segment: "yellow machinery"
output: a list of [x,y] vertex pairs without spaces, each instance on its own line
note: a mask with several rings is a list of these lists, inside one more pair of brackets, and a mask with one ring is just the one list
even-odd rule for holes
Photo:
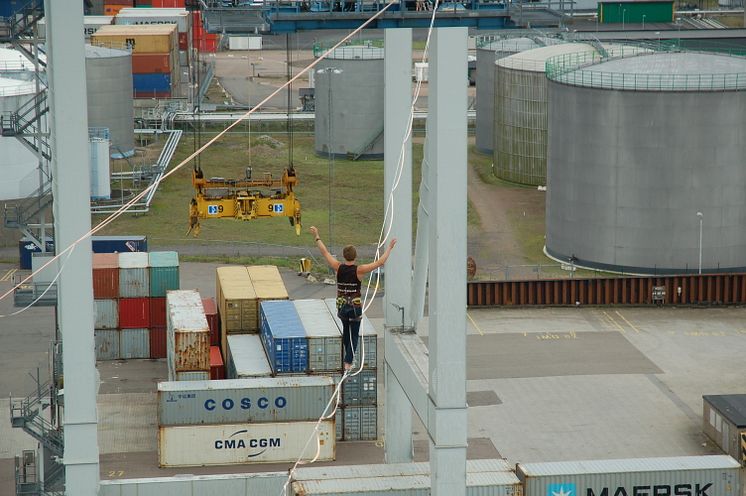
[[296,199],[293,189],[298,180],[294,169],[285,169],[281,179],[273,179],[272,173],[265,173],[263,179],[251,179],[251,168],[247,168],[245,179],[234,180],[221,178],[204,179],[201,170],[194,170],[192,178],[195,194],[190,206],[190,227],[188,233],[192,232],[195,237],[199,235],[200,228],[199,219],[233,218],[243,220],[273,217],[287,217],[299,236],[301,229],[301,203]]

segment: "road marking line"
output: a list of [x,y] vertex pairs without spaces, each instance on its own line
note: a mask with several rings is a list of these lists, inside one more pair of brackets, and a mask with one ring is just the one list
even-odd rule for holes
[[612,324],[623,334],[627,333],[626,332],[622,326],[610,315],[605,311],[603,313]]
[[476,323],[473,319],[469,314],[468,312],[466,313],[467,317],[474,327],[476,328],[480,335],[484,336],[484,334],[481,329]]
[[623,319],[626,324],[630,327],[638,334],[640,334],[641,331],[636,327],[626,318],[618,311],[615,311],[616,314]]
[[0,279],[1,282],[6,282],[11,281],[13,276],[18,270],[19,269],[9,269]]

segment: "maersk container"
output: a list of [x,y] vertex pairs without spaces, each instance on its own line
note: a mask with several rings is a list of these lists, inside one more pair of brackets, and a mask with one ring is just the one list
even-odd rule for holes
[[203,310],[201,298],[198,292],[194,290],[179,290],[167,292],[167,355],[170,373],[169,377],[173,377],[175,372],[202,371],[209,373],[210,368],[209,357],[210,344],[208,324]]
[[94,298],[101,299],[111,299],[119,297],[119,268],[118,255],[109,253],[93,253],[92,263],[93,289]]
[[346,441],[367,440],[375,440],[378,438],[377,423],[377,406],[346,406],[344,410],[344,421],[343,436]]
[[731,496],[740,495],[739,480],[740,464],[728,455],[619,459],[517,464],[516,473],[524,485],[526,496],[545,496],[549,494],[594,495],[646,494],[652,495]]
[[146,327],[141,329],[122,329],[120,332],[120,357],[123,359],[139,359],[150,358],[150,340],[149,331]]
[[114,299],[98,299],[94,301],[95,321],[94,328],[99,329],[116,329],[119,327],[118,302]]
[[[297,481],[323,479],[351,479],[377,477],[387,477],[421,475],[430,475],[430,462],[414,462],[407,463],[373,464],[325,466],[316,466],[300,467],[295,470],[293,480]],[[495,459],[478,459],[466,461],[466,473],[503,472],[512,472],[515,467],[504,459],[497,458]]]
[[342,386],[342,403],[346,406],[375,405],[377,402],[377,369],[363,369],[360,373],[353,375],[347,377]]
[[[430,496],[430,475],[410,475],[408,476],[370,477],[351,479],[326,479],[297,481],[292,483],[292,494],[296,496],[358,496],[369,495],[402,496]],[[466,496],[522,496],[522,490],[520,482],[512,472],[489,472],[485,473],[466,473]]]
[[329,461],[335,459],[334,419],[321,423],[315,435],[316,422],[268,423],[188,426],[184,427],[160,427],[158,441],[159,466],[163,467],[198,466],[276,462],[294,462],[299,458],[306,460],[312,460],[317,452],[315,443],[306,443],[310,437],[318,435],[320,447],[319,461]]
[[119,254],[119,296],[123,298],[128,298],[149,297],[149,292],[148,253],[144,252],[128,252]]
[[273,374],[264,350],[260,336],[255,334],[247,334],[245,335],[229,335],[227,338],[227,349],[223,351],[227,357],[226,362],[226,372],[228,379],[270,377]]
[[213,425],[237,423],[304,421],[317,420],[322,414],[334,391],[334,383],[331,378],[320,376],[289,377],[241,379],[196,382],[162,382],[158,384],[158,417],[160,426],[193,425],[209,424]]
[[246,268],[255,290],[257,298],[261,300],[286,300],[289,298],[288,293],[277,267],[268,265],[266,266],[247,266]]
[[286,472],[262,472],[247,474],[195,475],[183,474],[173,477],[164,477],[112,480],[104,480],[100,481],[99,496],[106,496],[151,495],[168,496],[172,493],[165,492],[177,488],[176,494],[185,496],[190,495],[206,495],[210,494],[229,495],[279,495],[282,491],[288,477]]
[[179,273],[179,262],[177,252],[171,251],[163,252],[150,252],[149,257],[150,297],[165,297],[168,290],[178,290],[180,286]]
[[[359,368],[359,363],[360,353],[364,352],[364,367],[373,368],[377,368],[377,332],[367,316],[363,315],[360,330],[360,338],[353,362],[353,368]],[[343,325],[337,314],[336,302],[334,298],[324,299],[324,301],[341,333],[343,332]]]
[[342,343],[340,331],[329,312],[323,300],[297,300],[293,302],[308,339],[308,370],[312,372],[335,371],[342,369],[341,350]]
[[120,358],[120,346],[119,331],[115,329],[114,330],[104,329],[94,329],[95,352],[96,360],[100,361],[111,360],[116,360]]
[[308,367],[308,343],[303,326],[292,302],[285,300],[277,301],[263,301],[260,305],[260,327],[263,343],[273,372],[277,374],[286,373],[304,373]]

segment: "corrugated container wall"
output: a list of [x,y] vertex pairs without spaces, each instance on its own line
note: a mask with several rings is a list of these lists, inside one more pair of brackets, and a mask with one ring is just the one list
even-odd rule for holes
[[365,440],[375,440],[378,438],[377,423],[377,406],[346,406],[344,409],[344,415],[343,438],[348,441]]
[[261,300],[285,300],[289,298],[287,291],[277,266],[247,266],[246,269],[254,287],[257,298]]
[[94,300],[95,320],[94,328],[99,329],[117,329],[119,326],[119,316],[118,303],[116,299],[99,299]]
[[161,24],[159,25],[142,25],[126,26],[118,25],[102,26],[92,37],[92,44],[116,48],[125,47],[132,50],[133,54],[148,53],[172,53],[178,49],[177,25],[169,24]]
[[210,346],[210,379],[214,381],[218,380],[222,380],[226,379],[226,375],[224,362],[222,356],[219,346]]
[[176,381],[206,381],[210,379],[208,371],[188,371],[186,372],[175,372],[174,376]]
[[158,384],[158,417],[160,426],[191,425],[209,424],[214,425],[236,423],[306,421],[317,420],[322,414],[334,391],[334,383],[331,378],[318,376],[238,379],[217,381],[193,382],[162,382]]
[[[307,440],[313,435],[317,422],[308,422],[245,424],[238,424],[211,426],[163,427],[159,428],[159,463],[161,467],[196,466],[277,462],[295,462],[300,456],[304,460],[311,460],[316,453],[316,449],[307,447]],[[334,420],[322,422],[316,434],[320,440],[320,448],[319,461],[329,461],[335,458]]]
[[86,75],[88,122],[89,127],[109,128],[112,153],[130,156],[134,149],[134,113],[132,93],[132,57],[129,51],[86,45]]
[[293,302],[280,300],[281,301],[263,301],[260,305],[261,331],[262,341],[271,366],[274,373],[294,373],[305,372],[308,367],[308,343],[303,326],[294,307]]
[[342,403],[347,406],[374,405],[377,403],[377,369],[364,369],[359,374],[348,377],[343,384],[342,389]]
[[94,329],[95,350],[96,360],[102,361],[105,360],[116,360],[120,358],[120,346],[119,331],[115,329],[111,330],[99,329]]
[[250,335],[231,335],[227,337],[227,347],[223,350],[226,357],[226,371],[228,379],[245,378],[268,377],[272,375],[272,371],[265,353],[260,336],[255,334]]
[[571,495],[602,494],[616,495],[623,494],[671,494],[733,496],[740,495],[739,480],[740,465],[728,456],[705,456],[578,461],[518,464],[515,472],[524,484],[525,496],[543,496],[561,491]]
[[[417,475],[430,475],[430,462],[425,462],[405,463],[370,464],[354,465],[316,466],[299,467],[295,470],[293,480],[297,481],[327,479],[349,479],[404,476]],[[478,459],[466,461],[466,473],[503,472],[512,472],[515,466],[504,459],[497,458],[495,459]]]
[[165,297],[167,291],[179,289],[179,266],[178,253],[173,251],[167,251],[163,252],[149,252],[150,279],[150,297]]
[[149,298],[123,298],[119,300],[119,327],[123,329],[128,328],[146,328],[150,326],[150,302]]
[[210,342],[211,346],[221,346],[219,316],[216,303],[214,298],[203,298],[202,302],[210,331]]
[[167,330],[166,326],[155,326],[151,325],[149,334],[150,340],[150,358],[156,359],[163,358],[167,358],[168,355],[167,350]]
[[167,310],[168,324],[167,343],[168,359],[170,372],[169,377],[174,377],[175,372],[202,371],[209,373],[210,368],[209,357],[209,330],[203,309],[200,294],[193,290],[180,290],[178,291],[169,291],[167,295]]
[[121,496],[135,494],[142,495],[153,494],[149,491],[157,491],[162,487],[178,487],[179,495],[196,495],[211,494],[217,486],[220,491],[220,496],[273,495],[279,495],[282,491],[288,475],[283,472],[262,472],[247,474],[195,475],[185,474],[180,474],[174,477],[166,477],[114,480],[102,480],[100,484],[99,496]]
[[149,298],[150,316],[150,327],[166,327],[167,323],[166,308],[166,297]]
[[[377,368],[377,332],[373,325],[366,315],[363,315],[360,330],[360,338],[353,362],[353,368],[359,368],[359,360],[362,352],[364,354],[364,367],[369,368]],[[336,302],[334,298],[330,298],[323,300],[341,333],[343,329],[343,325],[337,314]]]
[[223,351],[225,352],[225,339],[228,334],[258,332],[258,305],[255,290],[245,267],[241,266],[217,267],[216,274],[216,288],[218,308],[221,318],[221,331],[223,342]]
[[122,359],[139,359],[150,358],[150,344],[149,329],[143,328],[141,329],[121,329],[120,334],[120,354]]
[[94,253],[92,261],[93,271],[93,286],[94,298],[106,299],[119,297],[119,270],[118,255],[114,254]]
[[136,298],[149,296],[149,286],[148,253],[142,252],[128,252],[119,254],[119,279],[120,285],[119,292],[119,296],[123,298]]
[[341,351],[342,347],[340,331],[323,300],[294,300],[294,305],[308,338],[308,368],[310,372],[335,371],[342,369]]

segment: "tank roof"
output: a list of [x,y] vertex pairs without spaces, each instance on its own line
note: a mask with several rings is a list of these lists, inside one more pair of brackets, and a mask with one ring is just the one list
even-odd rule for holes
[[520,52],[553,44],[551,42],[543,43],[534,39],[525,37],[519,37],[517,38],[510,38],[493,40],[477,46],[477,50],[488,50],[498,52]]
[[7,71],[17,71],[21,70],[34,71],[34,64],[26,58],[23,54],[14,49],[6,48],[0,48],[0,72]]
[[537,48],[518,53],[498,60],[496,64],[501,67],[534,72],[544,72],[546,61],[553,57],[566,54],[583,53],[596,54],[597,50],[592,45],[583,43],[567,43]]
[[86,58],[110,58],[119,57],[130,56],[130,52],[125,50],[116,49],[100,46],[91,45],[85,44],[85,52]]

